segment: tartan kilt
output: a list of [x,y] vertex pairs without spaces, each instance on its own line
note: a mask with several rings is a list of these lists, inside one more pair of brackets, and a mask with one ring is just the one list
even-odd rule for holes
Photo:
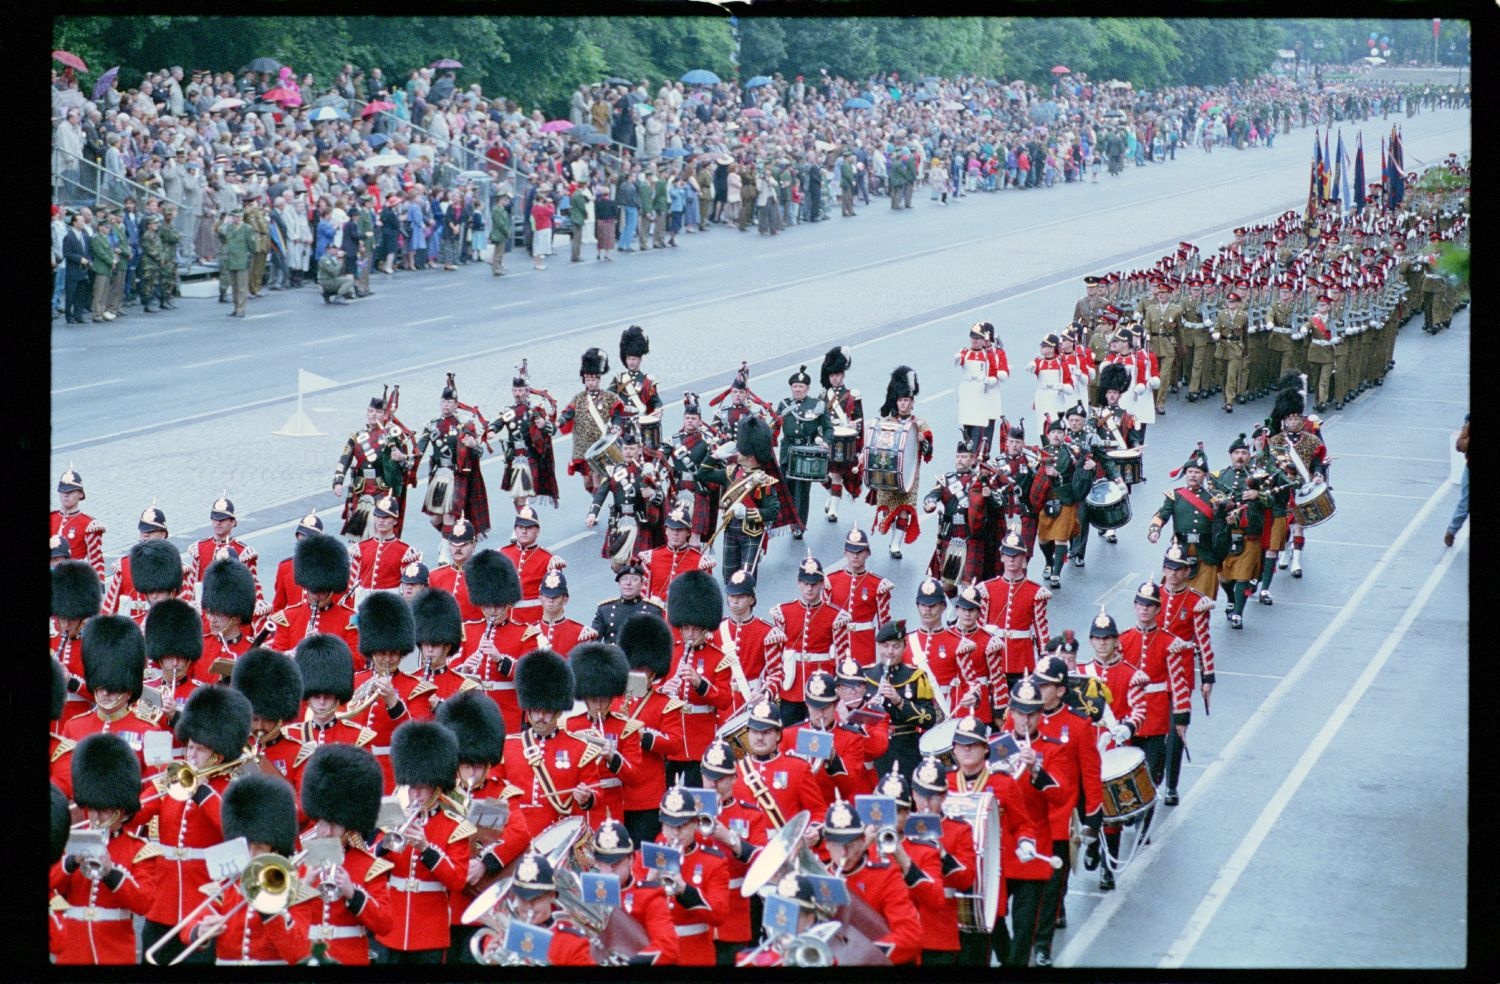
[[[849,495],[857,497],[861,494],[861,471],[856,468],[855,463],[848,464],[829,464],[829,476],[837,475],[841,478],[844,489]],[[826,479],[821,483],[825,489],[830,489],[834,486],[831,480]]]
[[692,533],[705,541],[711,536],[716,528],[719,517],[719,502],[720,496],[717,490],[709,492],[696,488],[693,492],[692,521]]
[[489,500],[479,464],[479,459],[472,449],[460,446],[455,468],[453,511],[455,518],[461,517],[467,519],[481,537],[490,530]]

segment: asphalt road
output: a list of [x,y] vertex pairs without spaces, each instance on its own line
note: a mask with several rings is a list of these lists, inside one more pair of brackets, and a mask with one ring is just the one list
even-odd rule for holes
[[[716,394],[748,358],[759,394],[776,401],[789,373],[839,342],[854,348],[850,382],[878,407],[890,369],[903,362],[921,374],[918,414],[933,422],[939,454],[924,474],[948,467],[957,433],[952,358],[974,320],[994,321],[1016,367],[1034,355],[1037,339],[1067,321],[1085,273],[1148,265],[1186,238],[1210,253],[1238,225],[1265,220],[1306,200],[1309,130],[1296,130],[1271,149],[1179,153],[1176,161],[1046,191],[973,195],[944,208],[917,194],[913,211],[892,213],[884,202],[770,239],[717,226],[710,235],[679,236],[680,248],[571,265],[562,252],[540,273],[514,253],[499,281],[484,267],[375,279],[376,296],[344,308],[325,307],[314,290],[269,294],[240,322],[212,300],[183,300],[176,312],[95,326],[52,326],[52,475],[72,463],[88,481],[87,510],[107,523],[106,554],[117,557],[134,541],[134,519],[155,497],[181,546],[207,533],[208,503],[227,490],[267,573],[292,549],[291,525],[311,507],[336,522],[329,481],[340,444],[385,382],[402,384],[404,420],[415,426],[435,411],[444,371],[456,371],[461,398],[489,409],[506,397],[513,366],[528,357],[534,380],[564,400],[575,391],[579,353],[594,344],[615,355],[620,329],[639,322],[653,341],[645,366],[660,380],[675,430],[683,391]],[[1468,662],[1460,657],[1468,621],[1468,531],[1447,551],[1440,534],[1457,498],[1447,450],[1468,406],[1469,312],[1436,338],[1406,326],[1388,382],[1327,419],[1338,515],[1310,534],[1305,578],[1276,577],[1274,609],[1252,604],[1240,633],[1213,613],[1219,676],[1211,718],[1195,708],[1181,807],[1164,810],[1153,839],[1109,896],[1097,894],[1094,875],[1077,875],[1053,955],[1058,966],[1240,966],[1457,967],[1467,963]],[[1101,605],[1128,625],[1133,586],[1158,571],[1160,549],[1145,542],[1144,521],[1189,449],[1202,439],[1214,469],[1226,464],[1228,443],[1269,411],[1269,400],[1229,415],[1175,398],[1148,436],[1147,485],[1135,491],[1135,517],[1114,547],[1096,540],[1083,570],[1069,568],[1053,604],[1052,629],[1083,629]],[[595,601],[614,593],[577,479],[563,478],[562,508],[544,515],[542,539],[568,559],[573,616],[588,621]],[[836,527],[817,519],[804,544],[778,540],[762,569],[761,611],[792,596],[792,569],[807,548],[831,565],[851,519],[867,524],[873,509],[860,503]],[[1470,150],[1469,114],[1443,111],[1401,121],[1410,164]],[[931,521],[900,562],[877,550],[870,567],[896,581],[897,615],[905,616],[934,539]],[[299,367],[337,382],[304,401],[322,437],[275,436],[292,414]],[[1005,386],[1006,413],[1036,431],[1024,372]],[[486,467],[498,542],[507,534],[497,461]],[[417,517],[405,537],[435,562],[438,536]],[[1405,729],[1418,693],[1437,728]],[[1363,125],[1370,149],[1391,123]]]

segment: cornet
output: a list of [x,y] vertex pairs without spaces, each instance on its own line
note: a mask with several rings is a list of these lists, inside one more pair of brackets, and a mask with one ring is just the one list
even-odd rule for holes
[[406,817],[399,826],[386,832],[383,839],[389,849],[395,852],[399,852],[405,849],[408,836],[416,822],[423,818],[424,808],[422,804],[414,803],[408,808]]
[[900,836],[893,826],[882,826],[877,830],[876,839],[877,849],[882,856],[889,856],[895,853],[900,843]]
[[697,820],[697,830],[699,835],[705,837],[712,837],[716,826],[716,821],[714,817],[706,813],[698,815]]
[[324,901],[330,903],[337,901],[342,893],[335,879],[335,875],[337,867],[336,863],[330,860],[318,869],[318,890]]
[[340,719],[348,720],[358,716],[371,707],[379,698],[379,689],[382,683],[392,680],[393,676],[374,674],[352,694],[343,712],[337,715]]

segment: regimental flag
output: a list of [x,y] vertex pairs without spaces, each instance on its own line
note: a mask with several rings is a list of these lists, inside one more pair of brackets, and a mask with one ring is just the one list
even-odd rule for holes
[[1355,194],[1352,206],[1356,211],[1362,213],[1365,200],[1368,193],[1365,182],[1365,172],[1362,145],[1362,132],[1357,135],[1356,152],[1354,164],[1354,180]]
[[1333,168],[1329,192],[1329,196],[1338,207],[1338,211],[1342,211],[1346,197],[1345,191],[1346,185],[1344,167],[1345,152],[1340,131],[1336,147],[1336,153],[1333,159]]
[[1399,129],[1393,124],[1385,173],[1388,207],[1394,210],[1400,206],[1404,199],[1404,157]]
[[1331,170],[1334,162],[1329,151],[1328,134],[1325,130],[1322,153],[1323,165],[1320,175],[1321,180],[1320,187],[1320,196],[1323,201],[1329,201],[1333,196]]
[[1310,223],[1315,222],[1318,210],[1319,192],[1321,185],[1321,149],[1315,130],[1314,147],[1314,155],[1310,164],[1309,194],[1306,212],[1306,220]]

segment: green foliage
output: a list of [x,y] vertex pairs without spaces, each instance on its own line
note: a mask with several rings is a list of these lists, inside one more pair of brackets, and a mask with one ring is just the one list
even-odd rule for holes
[[876,21],[864,18],[811,18],[784,21],[787,57],[781,71],[790,74],[805,74],[811,81],[823,67],[832,75],[841,75],[847,78],[864,78],[880,70],[882,61],[878,47]]
[[1188,19],[1184,18],[1165,22],[1176,33],[1177,45],[1171,57],[1180,82],[1193,85],[1222,85],[1233,79],[1250,78],[1265,71],[1274,63],[1283,32],[1265,21],[1251,20]]
[[607,73],[637,81],[644,78],[652,82],[652,94],[663,79],[675,80],[690,70],[702,68],[726,78],[732,75],[730,56],[732,41],[727,18],[680,18],[616,17],[592,19],[587,22],[587,33],[599,46]]
[[740,45],[739,59],[741,74],[746,78],[761,74],[770,74],[783,68],[787,61],[786,30],[781,19],[775,18],[747,17],[741,19],[739,27]]
[[1449,242],[1443,245],[1438,257],[1437,268],[1439,272],[1453,280],[1463,289],[1468,289],[1470,285],[1470,248]]

